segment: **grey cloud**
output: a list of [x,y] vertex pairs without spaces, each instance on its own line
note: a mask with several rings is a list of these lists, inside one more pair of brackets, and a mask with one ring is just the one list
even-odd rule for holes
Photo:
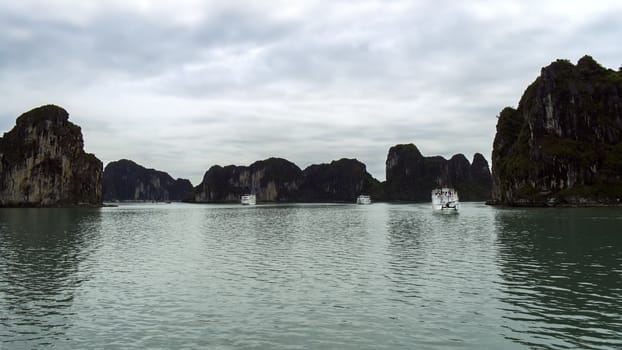
[[25,18],[6,13],[0,16],[5,42],[0,59],[0,73],[17,70],[41,72],[50,80],[73,79],[86,82],[96,80],[110,74],[140,78],[155,77],[188,63],[201,62],[205,59],[205,52],[214,49],[230,49],[258,45],[263,41],[270,41],[287,31],[288,23],[264,21],[242,11],[235,12],[227,11],[210,17],[204,21],[193,26],[182,26],[157,19],[140,17],[135,14],[111,11],[102,13],[83,25],[64,22],[55,19]]

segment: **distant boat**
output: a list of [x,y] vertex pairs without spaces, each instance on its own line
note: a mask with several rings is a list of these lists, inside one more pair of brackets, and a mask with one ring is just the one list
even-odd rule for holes
[[357,204],[361,204],[363,205],[367,204],[371,204],[371,200],[370,196],[366,195],[359,195],[356,202]]
[[241,197],[241,204],[244,205],[255,205],[256,203],[256,196],[253,194],[246,194]]
[[434,189],[431,194],[432,200],[432,205],[434,210],[442,211],[447,212],[457,212],[459,209],[459,199],[457,191],[452,188],[443,187]]

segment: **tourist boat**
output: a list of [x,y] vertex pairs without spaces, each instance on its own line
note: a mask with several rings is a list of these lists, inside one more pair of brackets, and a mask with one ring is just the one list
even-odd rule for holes
[[443,187],[434,189],[431,194],[432,200],[433,209],[446,212],[457,212],[459,209],[459,200],[457,191],[452,188]]
[[371,204],[371,199],[369,195],[359,195],[356,202],[358,204],[366,205],[367,204]]
[[244,205],[255,205],[256,203],[256,196],[253,194],[246,194],[241,197],[241,204]]

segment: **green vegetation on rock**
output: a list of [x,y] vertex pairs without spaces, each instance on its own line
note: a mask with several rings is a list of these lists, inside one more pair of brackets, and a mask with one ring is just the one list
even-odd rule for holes
[[92,154],[85,153],[83,148],[84,144],[80,127],[70,122],[68,113],[63,108],[53,105],[45,105],[26,112],[17,118],[15,127],[0,138],[0,206],[26,206],[30,207],[59,206],[100,205],[102,201],[102,162]]
[[619,186],[622,182],[622,72],[604,68],[589,56],[584,56],[575,66],[567,60],[558,60],[543,68],[540,75],[525,91],[516,109],[505,107],[499,115],[493,149],[493,203],[509,205],[549,205],[556,204],[583,205],[618,204],[620,197]]

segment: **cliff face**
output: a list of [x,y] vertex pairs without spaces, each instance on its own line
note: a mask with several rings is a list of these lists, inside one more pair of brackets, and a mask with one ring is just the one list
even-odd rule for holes
[[23,114],[17,119],[15,127],[0,139],[0,206],[34,206],[99,205],[102,201],[102,162],[92,154],[85,153],[83,149],[83,140],[80,127],[68,121],[68,113],[62,108],[50,104],[32,110]]
[[387,158],[385,170],[386,182],[385,186],[388,197],[394,200],[413,200],[417,198],[423,199],[423,192],[414,181],[414,178],[418,177],[422,174],[416,174],[415,172],[423,167],[424,158],[418,149],[414,144],[403,144],[390,147]]
[[193,202],[239,202],[241,195],[248,193],[255,193],[258,202],[354,202],[357,196],[363,193],[372,195],[372,199],[381,199],[382,193],[381,184],[368,173],[364,164],[354,159],[343,159],[326,164],[314,165],[310,166],[303,171],[296,165],[284,159],[272,158],[256,162],[249,166],[213,166],[206,173],[201,184],[195,188]]
[[534,206],[564,204],[605,204],[618,203],[622,195],[622,103],[622,72],[603,68],[589,56],[585,56],[575,65],[565,60],[559,60],[542,69],[541,74],[525,91],[516,109],[508,107],[500,112],[493,148],[493,204]]
[[104,170],[103,177],[103,186],[104,200],[109,201],[114,201],[118,200],[123,201],[131,200],[150,201],[180,201],[186,198],[191,192],[193,188],[189,180],[183,179],[174,179],[168,174],[164,172],[146,168],[129,160],[122,159],[118,161],[107,164]]
[[414,144],[407,144],[393,146],[389,151],[386,163],[386,193],[389,200],[420,201],[429,201],[432,189],[441,186],[446,186],[456,188],[462,201],[482,201],[490,198],[491,184],[491,176],[488,164],[481,154],[475,154],[472,165],[462,154],[455,155],[449,161],[440,156],[424,157]]
[[297,200],[297,194],[302,181],[302,170],[293,163],[281,158],[270,158],[262,161],[258,161],[247,167],[243,166],[213,166],[206,173],[201,184],[194,189],[194,202],[239,202],[241,194],[254,193],[257,197],[257,201],[270,202],[293,201]]
[[[489,164],[482,154],[478,153],[475,153],[470,167],[470,183],[466,186],[462,185],[464,188],[461,193],[464,192],[468,199],[469,195],[472,200],[488,200],[491,198],[492,184],[492,179],[491,170]],[[472,193],[471,195],[467,189],[472,189]]]
[[299,199],[300,201],[311,202],[331,202],[335,201],[340,202],[354,202],[360,194],[366,194],[371,196],[372,200],[376,200],[383,199],[384,195],[379,181],[373,178],[366,170],[366,165],[355,159],[345,159],[345,158],[326,164],[312,165],[306,168],[303,172],[304,180]]

